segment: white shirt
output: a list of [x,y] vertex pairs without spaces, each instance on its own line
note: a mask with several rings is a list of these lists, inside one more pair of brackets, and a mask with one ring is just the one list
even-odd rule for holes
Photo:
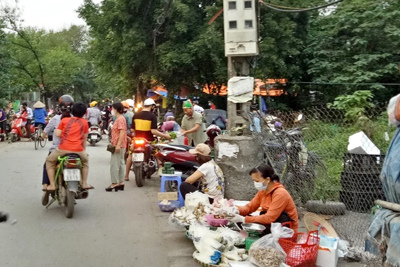
[[27,107],[28,120],[29,119],[33,119],[33,112],[31,108]]
[[193,108],[193,110],[201,114],[205,113],[204,112],[204,109],[200,106],[198,105],[194,105]]
[[210,160],[209,162],[205,163],[198,168],[198,171],[202,173],[203,177],[201,178],[202,188],[203,193],[207,194],[210,198],[214,198],[218,196],[224,197],[224,182],[223,173],[220,167],[216,164],[214,160]]
[[96,107],[91,107],[93,108],[89,108],[87,114],[87,119],[91,124],[92,125],[99,125],[101,121],[101,111]]
[[56,114],[53,118],[52,117],[46,126],[44,130],[44,132],[48,135],[52,135],[53,137],[53,142],[51,147],[49,151],[52,152],[59,146],[60,142],[60,137],[58,137],[54,134],[54,130],[58,127],[61,121],[61,115]]

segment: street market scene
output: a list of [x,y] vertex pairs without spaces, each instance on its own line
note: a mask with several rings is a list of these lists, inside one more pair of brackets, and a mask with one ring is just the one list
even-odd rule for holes
[[0,0],[0,175],[2,182],[0,193],[0,266],[120,266],[323,267],[400,266],[400,38],[399,1],[355,0],[258,0],[147,0],[61,0]]

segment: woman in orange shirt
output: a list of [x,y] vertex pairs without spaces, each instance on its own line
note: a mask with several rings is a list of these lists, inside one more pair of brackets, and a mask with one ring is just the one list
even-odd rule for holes
[[[257,223],[262,224],[268,228],[264,231],[264,235],[270,233],[270,227],[271,223],[278,222],[282,223],[287,222],[292,222],[292,229],[297,233],[298,225],[298,216],[295,204],[289,193],[279,181],[279,177],[274,172],[273,168],[267,164],[263,164],[253,169],[249,172],[254,182],[254,185],[259,191],[253,199],[246,206],[238,207],[240,213],[230,220],[237,223]],[[262,210],[259,216],[248,216],[253,212],[257,211],[260,206]]]

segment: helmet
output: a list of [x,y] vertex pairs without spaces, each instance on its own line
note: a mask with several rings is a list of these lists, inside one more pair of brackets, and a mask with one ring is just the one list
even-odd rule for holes
[[61,110],[62,111],[71,111],[72,106],[74,103],[74,99],[69,95],[63,95],[59,98],[58,103]]
[[129,105],[130,107],[134,107],[134,101],[131,99],[127,99],[126,101]]
[[153,99],[149,98],[144,101],[144,106],[147,106],[156,105],[155,101]]
[[90,103],[90,107],[94,107],[99,103],[97,101],[93,101]]
[[122,104],[124,108],[129,109],[129,105],[127,101],[122,101],[121,104]]

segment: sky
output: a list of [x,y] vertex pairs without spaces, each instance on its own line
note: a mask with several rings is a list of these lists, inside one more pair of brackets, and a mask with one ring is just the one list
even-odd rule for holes
[[[57,31],[68,27],[74,24],[77,25],[84,25],[85,23],[82,19],[78,18],[77,9],[83,4],[84,0],[10,0],[0,0],[0,2],[4,2],[13,5],[17,2],[22,14],[20,15],[24,21],[23,26],[31,26],[48,30],[53,30]],[[102,0],[93,0],[94,3],[100,3]]]

